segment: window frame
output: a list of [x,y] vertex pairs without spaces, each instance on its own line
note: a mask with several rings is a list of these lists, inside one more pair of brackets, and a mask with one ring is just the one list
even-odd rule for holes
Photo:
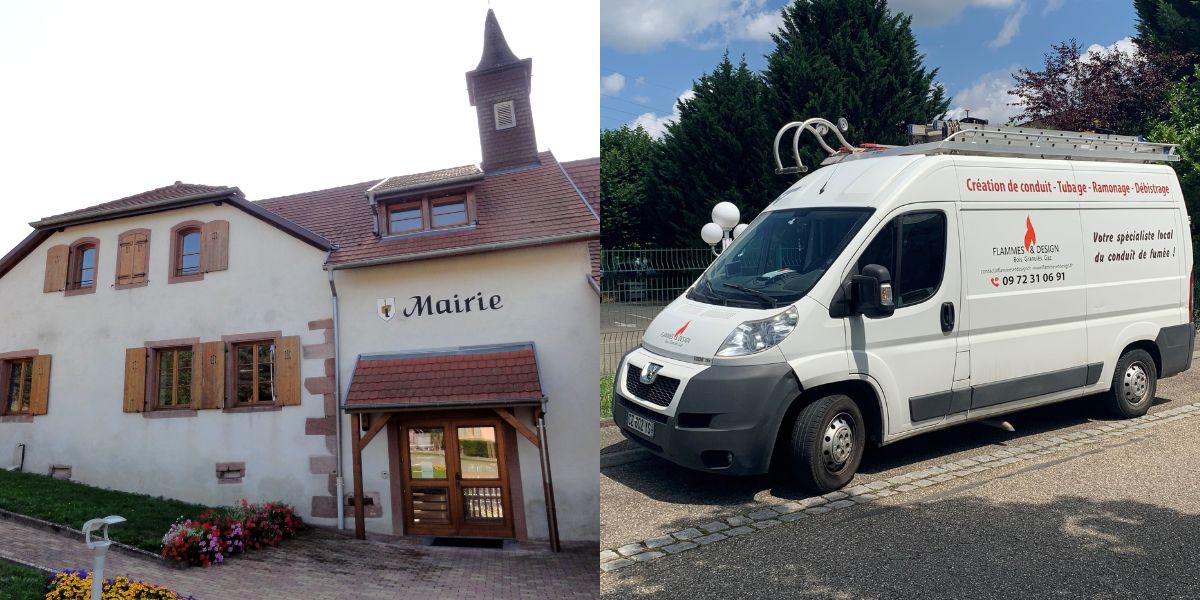
[[276,375],[275,388],[275,397],[269,402],[244,403],[239,401],[237,395],[237,360],[236,349],[240,346],[256,343],[269,343],[275,345],[277,349],[283,337],[282,331],[267,331],[222,336],[221,340],[225,345],[225,363],[223,367],[225,371],[224,391],[225,397],[223,411],[231,413],[283,410],[283,405],[279,397],[277,376],[278,372],[278,359],[276,358],[274,371]]
[[[261,340],[233,342],[229,353],[234,377],[231,403],[233,407],[253,407],[274,406],[279,404],[277,389],[276,363],[275,352],[278,342],[274,339],[259,339]],[[238,396],[238,378],[240,364],[238,354],[238,350],[246,347],[253,348],[252,357],[252,379],[251,384],[252,400],[243,401]],[[268,400],[259,399],[260,386],[259,373],[261,366],[258,349],[267,344],[271,347],[270,357],[271,385],[272,397]]]
[[[477,224],[474,189],[446,188],[433,190],[417,195],[408,195],[380,201],[378,207],[382,238],[397,238],[474,228]],[[395,210],[419,205],[422,218],[421,228],[396,231],[392,230],[391,212]],[[435,226],[433,222],[433,210],[437,206],[458,202],[461,198],[464,208],[464,221],[449,225]]]
[[[205,242],[203,233],[204,223],[196,220],[190,220],[175,225],[171,230],[171,243],[168,278],[168,284],[172,284],[203,280],[205,272],[204,257]],[[199,259],[199,272],[190,274],[183,274],[179,271],[182,267],[182,248],[184,236],[193,230],[200,235]]]
[[[13,357],[0,360],[0,416],[7,417],[32,417],[32,393],[33,383],[32,379],[34,355],[21,357]],[[24,410],[10,410],[11,399],[9,395],[9,386],[11,382],[11,367],[15,364],[25,364],[21,377],[21,382],[18,394],[25,397]],[[24,386],[25,381],[28,381],[28,387]]]
[[[179,345],[181,346],[160,347],[152,348],[150,355],[153,381],[151,387],[153,393],[152,400],[148,403],[150,411],[159,411],[190,410],[195,409],[198,400],[195,396],[193,389],[188,389],[189,401],[186,405],[178,403],[180,357],[179,352],[188,352],[192,353],[191,363],[192,383],[189,383],[189,388],[194,388],[194,384],[197,373],[197,354],[194,345]],[[161,371],[160,367],[163,356],[168,353],[174,354],[174,358],[172,395],[174,403],[170,405],[160,404],[159,390]]]
[[[151,230],[146,228],[138,228],[121,233],[118,237],[118,249],[116,257],[117,264],[114,276],[114,289],[121,290],[147,286],[149,282],[151,238]],[[133,281],[126,283],[121,283],[121,249],[127,239],[138,235],[145,235],[145,261],[141,274],[141,281]],[[130,273],[130,280],[136,279],[137,273]],[[136,265],[133,266],[135,272],[137,270]],[[135,244],[137,242],[129,242]]]
[[[194,337],[144,342],[144,347],[147,352],[145,362],[143,415],[153,415],[153,413],[170,413],[176,416],[194,416],[199,405],[194,383],[199,376],[201,367],[199,363],[200,347],[200,338]],[[193,389],[191,395],[191,401],[188,405],[163,406],[158,404],[159,364],[159,353],[171,350],[189,350],[193,353],[192,362]]]
[[[64,290],[64,296],[74,296],[95,293],[98,280],[100,260],[100,239],[93,237],[85,237],[77,240],[70,245],[68,257],[67,279]],[[82,276],[82,266],[83,254],[89,249],[94,251],[92,281],[90,286],[83,286],[80,280]]]
[[895,226],[897,233],[893,242],[893,256],[896,262],[895,272],[890,272],[893,290],[897,290],[897,284],[901,279],[903,272],[902,250],[903,246],[903,226],[902,219],[919,215],[932,214],[941,215],[942,239],[942,268],[937,284],[928,296],[919,301],[908,304],[901,304],[899,294],[896,295],[896,310],[917,306],[937,297],[941,287],[944,283],[946,272],[946,261],[949,249],[949,217],[945,211],[940,209],[919,209],[895,214],[873,233],[869,241],[865,244],[854,262],[854,272],[859,273],[864,265],[860,264],[863,258],[877,239],[887,228]]

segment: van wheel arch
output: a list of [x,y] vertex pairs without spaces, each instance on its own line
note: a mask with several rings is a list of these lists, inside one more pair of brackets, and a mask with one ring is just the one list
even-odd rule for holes
[[1127,345],[1118,353],[1114,359],[1114,365],[1125,355],[1132,350],[1139,349],[1146,351],[1152,357],[1156,371],[1156,376],[1161,376],[1163,368],[1161,355],[1157,344],[1151,340],[1141,340]]
[[801,410],[806,406],[823,397],[836,394],[843,394],[853,399],[861,412],[867,431],[868,444],[879,445],[884,437],[884,428],[882,408],[878,394],[872,385],[864,380],[846,380],[805,389],[792,401],[779,424],[772,459],[772,468],[776,462],[785,462],[790,453],[789,448],[792,426]]

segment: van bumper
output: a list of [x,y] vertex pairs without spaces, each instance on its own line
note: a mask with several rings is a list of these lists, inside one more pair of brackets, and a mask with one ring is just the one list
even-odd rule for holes
[[[680,389],[669,407],[659,407],[638,398],[628,390],[625,380],[632,363],[634,373],[639,373],[646,362],[663,363],[660,357],[638,349],[643,356],[626,356],[618,372],[618,381],[614,388],[613,416],[615,423],[627,437],[657,455],[682,466],[701,471],[734,475],[753,475],[769,471],[775,441],[782,421],[790,404],[800,393],[799,382],[788,363],[750,366],[712,366],[700,369],[680,384]],[[654,422],[653,436],[629,427],[630,413]]]

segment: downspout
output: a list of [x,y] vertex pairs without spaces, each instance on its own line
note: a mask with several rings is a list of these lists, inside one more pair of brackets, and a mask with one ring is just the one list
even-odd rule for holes
[[[334,369],[335,391],[336,479],[337,526],[339,530],[345,530],[345,513],[344,494],[345,488],[343,462],[342,421],[342,404],[340,380],[340,334],[338,300],[333,269],[326,267],[331,294],[333,327],[334,335]],[[330,250],[326,263],[328,265],[332,250]]]

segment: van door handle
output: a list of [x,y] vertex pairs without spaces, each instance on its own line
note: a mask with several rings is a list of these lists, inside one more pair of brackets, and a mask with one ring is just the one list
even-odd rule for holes
[[941,307],[941,327],[943,332],[948,332],[954,329],[955,317],[954,306],[952,302],[944,302]]

